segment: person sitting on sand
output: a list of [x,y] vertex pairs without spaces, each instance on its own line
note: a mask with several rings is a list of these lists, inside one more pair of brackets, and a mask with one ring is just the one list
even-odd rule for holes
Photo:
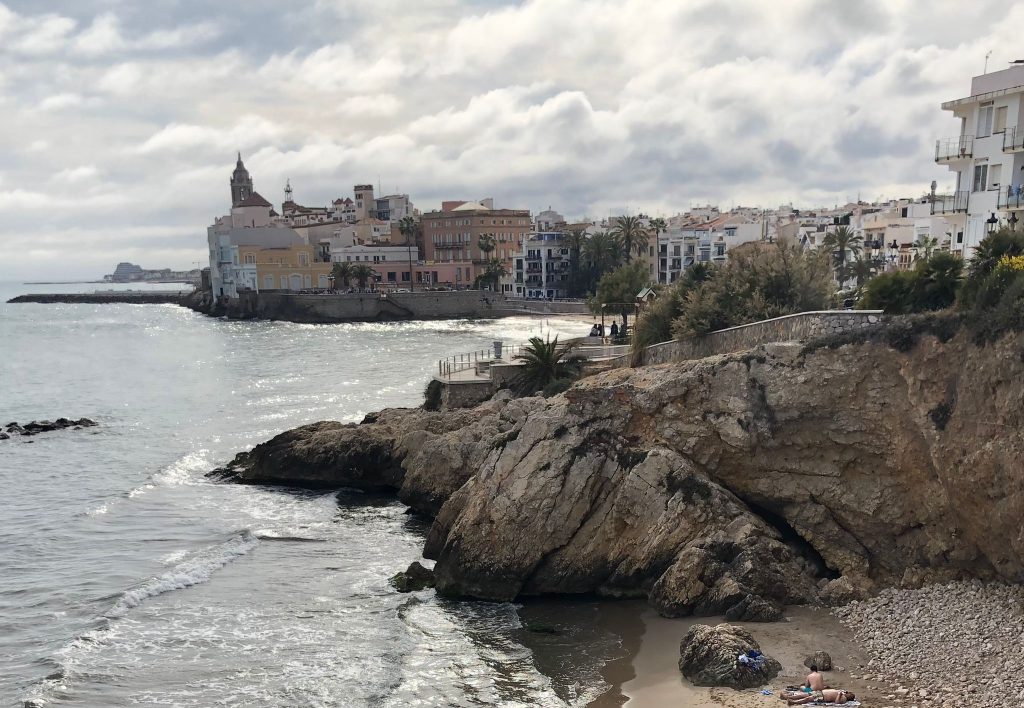
[[810,672],[807,676],[804,685],[808,687],[813,691],[823,691],[826,687],[823,675],[819,671],[816,665],[812,664],[810,667]]
[[814,702],[823,702],[827,704],[835,704],[840,705],[845,704],[855,699],[855,694],[849,691],[834,689],[826,689],[819,691],[813,691],[809,694],[788,694],[786,697],[787,706],[808,704]]

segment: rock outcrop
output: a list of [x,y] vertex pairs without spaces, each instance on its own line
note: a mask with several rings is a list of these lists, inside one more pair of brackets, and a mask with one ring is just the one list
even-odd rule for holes
[[399,592],[404,593],[412,592],[434,587],[435,583],[433,571],[424,567],[419,562],[413,561],[406,570],[396,574],[389,579],[389,584]]
[[[760,647],[751,634],[743,628],[727,624],[713,626],[697,624],[692,627],[681,641],[679,667],[683,675],[696,686],[725,687],[744,689],[762,686],[768,683],[781,672],[783,666],[776,660],[759,652]],[[745,655],[752,650],[758,655],[752,658]]]
[[0,440],[5,440],[17,435],[29,437],[42,433],[71,428],[76,430],[88,427],[96,427],[98,423],[88,418],[72,419],[61,417],[52,421],[48,420],[34,421],[21,425],[16,422],[9,422],[0,429]]
[[1021,337],[1010,337],[981,349],[962,333],[946,343],[928,335],[904,352],[878,342],[809,350],[795,344],[770,345],[744,353],[636,369],[616,370],[586,378],[560,396],[489,402],[475,409],[436,413],[419,410],[385,411],[357,426],[321,423],[284,434],[238,458],[231,474],[245,482],[394,489],[411,506],[434,517],[423,554],[434,559],[438,592],[497,600],[542,593],[586,593],[647,598],[665,615],[724,613],[740,622],[779,618],[781,604],[822,600],[839,603],[888,587],[969,577],[1024,581],[1024,464],[1024,364]]

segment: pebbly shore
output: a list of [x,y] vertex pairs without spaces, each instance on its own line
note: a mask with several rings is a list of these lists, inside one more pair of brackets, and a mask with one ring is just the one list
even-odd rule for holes
[[851,603],[833,611],[872,655],[866,671],[852,675],[878,689],[884,700],[879,707],[1003,708],[1024,705],[1024,686],[1021,682],[1021,641],[1024,636],[1024,587],[975,581],[928,586],[917,590],[887,590],[872,598]]

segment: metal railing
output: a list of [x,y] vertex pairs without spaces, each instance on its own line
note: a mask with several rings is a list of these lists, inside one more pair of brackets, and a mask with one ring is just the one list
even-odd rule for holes
[[[489,364],[499,359],[495,355],[493,344],[490,348],[482,349],[467,353],[458,354],[447,357],[438,361],[438,375],[442,378],[449,378],[455,374],[472,369],[476,369],[481,362]],[[522,345],[511,345],[502,343],[502,352],[500,362],[510,362],[522,351]]]
[[1001,210],[1012,210],[1024,208],[1024,188],[1019,185],[1015,186],[1009,186],[1005,189],[1000,190],[998,201],[997,208]]
[[1013,127],[1009,127],[1004,131],[1002,148],[1003,152],[1014,152],[1024,150],[1024,125],[1020,125]]
[[931,215],[965,212],[964,213],[968,211],[970,192],[965,190],[957,191],[950,195],[939,195],[935,196],[931,204]]
[[963,135],[953,138],[936,141],[935,161],[939,162],[972,157],[973,153],[974,135]]

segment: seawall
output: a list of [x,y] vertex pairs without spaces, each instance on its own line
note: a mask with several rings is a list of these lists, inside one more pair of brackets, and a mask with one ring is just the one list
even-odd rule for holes
[[224,316],[235,319],[268,319],[310,324],[323,324],[359,321],[390,321],[465,318],[492,318],[519,315],[543,315],[580,314],[586,312],[586,304],[581,302],[555,302],[511,300],[490,291],[466,290],[460,291],[393,293],[385,295],[378,293],[354,293],[321,295],[280,292],[242,293],[239,298],[218,302],[208,293],[198,293],[182,304],[194,310],[215,316]]
[[183,304],[189,295],[174,291],[167,292],[128,292],[106,293],[73,293],[35,294],[21,295],[8,300],[8,303],[30,303],[105,304],[122,303],[141,304]]

